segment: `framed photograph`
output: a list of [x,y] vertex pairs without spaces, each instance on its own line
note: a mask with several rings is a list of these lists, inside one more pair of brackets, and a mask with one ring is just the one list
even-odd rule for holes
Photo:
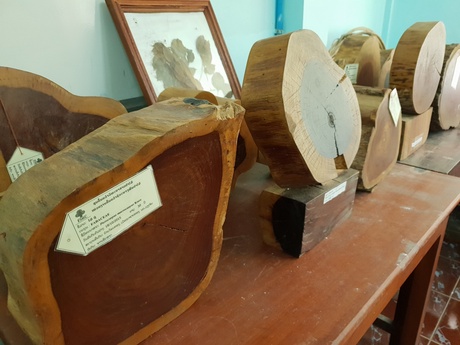
[[165,89],[170,87],[194,89],[208,91],[219,97],[240,98],[240,86],[213,10],[209,0],[106,0],[106,2],[148,104],[154,103],[161,92]]

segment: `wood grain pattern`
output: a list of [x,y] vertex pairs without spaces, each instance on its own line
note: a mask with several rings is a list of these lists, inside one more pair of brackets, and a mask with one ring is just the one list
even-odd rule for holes
[[427,139],[429,132],[430,124],[432,113],[432,108],[430,108],[422,114],[418,115],[409,115],[403,114],[402,118],[402,122],[401,139],[398,160],[404,160],[421,147],[423,146]]
[[381,64],[379,76],[377,86],[381,88],[388,88],[390,87],[389,82],[391,67],[392,62],[394,54],[395,49],[382,49],[380,52],[380,58]]
[[390,74],[390,88],[397,88],[404,115],[421,114],[428,110],[431,106],[440,80],[446,42],[446,31],[443,22],[417,22],[407,29],[403,34],[397,44],[393,58]]
[[358,178],[358,171],[351,169],[341,171],[338,177],[320,186],[311,186],[303,188],[295,188],[283,189],[273,183],[266,188],[261,194],[259,204],[259,214],[261,222],[261,229],[265,243],[279,247],[287,253],[297,258],[312,249],[323,240],[334,230],[335,226],[350,216],[353,206]]
[[431,130],[446,130],[450,128],[454,128],[458,126],[460,122],[460,44],[451,44],[446,46],[440,82],[432,104],[433,108],[433,114],[431,120]]
[[[233,184],[234,186],[240,174],[248,170],[253,166],[257,159],[258,153],[258,149],[250,132],[245,120],[243,120],[238,138],[237,153],[235,163],[235,168],[233,180]],[[215,96],[215,95],[207,91],[203,91],[190,89],[176,88],[167,88],[158,95],[158,101],[166,100],[175,97],[194,97],[194,98],[206,100],[213,104],[224,104],[225,102],[232,101],[238,104],[242,104],[239,99],[229,99]]]
[[362,132],[359,150],[351,167],[360,172],[359,176],[358,189],[363,190],[370,191],[387,176],[396,163],[399,151],[402,124],[401,115],[399,113],[397,123],[395,124],[392,117],[389,104],[391,89],[373,88],[355,85],[355,89],[360,107],[362,122]]
[[298,187],[325,182],[337,176],[337,168],[346,168],[350,166],[358,150],[361,127],[359,108],[353,86],[342,70],[333,61],[321,40],[313,31],[301,30],[292,33],[269,38],[255,43],[250,52],[243,84],[241,102],[246,111],[245,118],[255,141],[266,160],[276,183],[283,187]]
[[[55,83],[41,76],[28,72],[6,67],[0,67],[0,97],[7,113],[0,107],[0,150],[3,154],[4,160],[8,162],[17,146],[8,122],[8,116],[20,146],[40,152],[47,158],[104,124],[110,119],[127,112],[120,102],[105,97],[77,96],[72,94]],[[11,184],[8,174],[6,179],[0,175],[0,185]],[[6,189],[0,189],[1,193]]]
[[[28,171],[12,184],[0,202],[0,217],[5,235],[0,241],[1,260],[0,265],[8,284],[8,308],[21,326],[36,344],[90,344],[113,343],[137,344],[186,310],[200,295],[209,283],[216,266],[220,251],[223,225],[233,173],[237,136],[243,116],[243,108],[233,103],[228,103],[222,106],[206,105],[195,106],[184,103],[180,98],[152,105],[139,111],[119,116]],[[89,200],[148,166],[152,164],[163,206],[135,224],[125,233],[85,257],[54,251],[54,246],[67,212]]]
[[335,44],[329,50],[333,59],[341,68],[345,69],[346,65],[351,64],[359,64],[356,83],[357,85],[370,86],[377,86],[379,78],[381,61],[380,60],[380,50],[384,48],[382,40],[373,32],[365,31],[352,31],[339,38]]

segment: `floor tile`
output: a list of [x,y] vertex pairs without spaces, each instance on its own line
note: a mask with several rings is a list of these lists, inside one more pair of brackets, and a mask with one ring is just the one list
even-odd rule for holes
[[390,335],[384,331],[374,326],[371,326],[364,336],[357,345],[388,345],[389,343]]
[[430,342],[429,339],[422,336],[421,336],[418,343],[416,344],[419,345],[429,345]]
[[437,269],[436,269],[432,287],[436,291],[442,293],[448,296],[452,293],[457,284],[458,279],[460,275],[460,262],[455,261],[444,257],[440,257],[439,260]]
[[444,241],[442,247],[442,249],[440,255],[442,257],[457,261],[460,261],[460,243],[458,242],[452,242]]
[[433,335],[432,339],[442,345],[451,345],[460,344],[460,301],[454,300],[452,298],[449,302],[445,312],[442,318],[438,327]]
[[435,291],[431,291],[430,298],[427,305],[425,317],[422,327],[422,331],[421,334],[426,337],[430,338],[435,330],[439,319],[440,319],[448,303],[449,297]]

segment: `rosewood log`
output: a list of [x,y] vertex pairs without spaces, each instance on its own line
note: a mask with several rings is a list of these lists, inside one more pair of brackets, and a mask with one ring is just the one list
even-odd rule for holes
[[431,106],[440,80],[440,72],[442,68],[446,42],[446,31],[443,22],[417,22],[407,29],[400,38],[394,53],[390,74],[390,88],[397,88],[403,113],[408,115],[425,113]]
[[380,51],[385,48],[384,44],[380,37],[371,30],[366,28],[356,28],[343,35],[333,43],[329,51],[334,61],[342,68],[346,71],[347,65],[357,64],[358,68],[356,76],[356,80],[352,80],[353,84],[368,86],[377,86],[379,79],[381,66],[380,57]]
[[246,121],[257,145],[265,158],[275,182],[282,187],[301,187],[324,182],[337,177],[337,168],[349,168],[358,150],[361,130],[361,121],[357,99],[352,85],[342,69],[333,61],[324,45],[316,34],[309,30],[301,30],[292,33],[273,37],[256,42],[251,49],[244,78],[241,102],[246,111]]
[[[359,176],[358,189],[363,190],[370,191],[387,176],[396,163],[399,151],[399,147],[401,134],[401,113],[395,114],[396,122],[393,119],[390,110],[390,89],[374,88],[354,85],[360,107],[362,122],[362,130],[360,146],[352,167],[360,172]],[[398,97],[396,92],[394,97]]]
[[[257,159],[258,153],[258,149],[249,130],[245,120],[243,120],[238,138],[237,150],[235,164],[235,170],[233,180],[233,184],[234,186],[240,174],[249,170],[253,166]],[[216,96],[210,92],[191,89],[175,88],[167,88],[158,95],[158,101],[166,100],[175,97],[191,97],[208,101],[213,104],[223,104],[229,101],[233,101],[238,104],[241,104],[241,101],[237,99],[229,99]]]
[[453,127],[454,128],[458,126],[460,122],[460,44],[451,44],[446,46],[446,48],[441,75],[441,79],[433,103],[433,112],[431,120],[431,130],[446,130]]
[[[0,98],[5,109],[0,106],[0,149],[6,162],[9,161],[17,145],[8,121],[8,117],[20,146],[40,152],[47,158],[104,124],[110,119],[127,111],[120,102],[104,97],[84,97],[73,95],[55,83],[41,76],[28,72],[6,67],[0,67]],[[11,182],[8,175],[7,181],[0,182],[0,186]]]
[[[1,267],[8,285],[8,308],[31,339],[38,344],[137,344],[186,310],[200,295],[209,283],[215,269],[221,248],[222,232],[233,174],[237,137],[244,111],[242,107],[233,103],[227,103],[221,106],[185,104],[182,99],[171,99],[135,112],[119,116],[24,173],[9,187],[0,203],[1,232],[5,235],[0,238]],[[148,166],[152,166],[162,206],[131,226],[128,230],[85,257],[54,250],[67,213],[137,173]]]

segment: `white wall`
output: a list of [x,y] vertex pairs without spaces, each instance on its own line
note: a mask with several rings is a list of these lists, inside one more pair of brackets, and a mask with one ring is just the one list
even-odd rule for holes
[[[44,76],[77,95],[86,95],[105,96],[117,99],[123,99],[141,96],[141,91],[105,3],[103,0],[0,0],[0,65],[25,70]],[[256,40],[274,35],[275,0],[212,0],[212,4],[241,83],[250,48]]]

